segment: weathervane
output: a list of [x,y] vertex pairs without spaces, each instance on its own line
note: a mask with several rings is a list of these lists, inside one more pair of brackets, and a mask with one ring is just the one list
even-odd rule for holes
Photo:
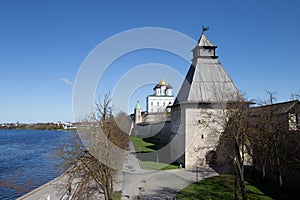
[[209,29],[209,27],[202,26],[202,34],[206,31],[210,30]]

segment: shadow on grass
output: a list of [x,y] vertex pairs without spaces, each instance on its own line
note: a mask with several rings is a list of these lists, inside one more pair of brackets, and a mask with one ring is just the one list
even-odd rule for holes
[[[267,177],[263,178],[261,174],[261,173],[258,172],[249,167],[245,167],[245,178],[250,184],[254,186],[260,190],[265,194],[273,198],[274,199],[278,199],[278,187],[276,182],[272,179]],[[297,187],[289,185],[284,185],[283,189],[282,190],[282,195],[281,199],[299,199],[300,195],[300,188],[299,186]]]
[[[220,176],[209,178],[205,180],[195,183],[192,184],[183,189],[177,194],[176,199],[195,199],[199,200],[204,199],[234,199],[234,176],[230,175],[220,175]],[[256,188],[254,186],[247,184],[246,187],[246,191],[247,189],[249,199],[272,199],[266,195]]]

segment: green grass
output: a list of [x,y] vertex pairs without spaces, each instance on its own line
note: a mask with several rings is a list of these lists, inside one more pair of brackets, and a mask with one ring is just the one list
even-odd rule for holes
[[[181,200],[205,200],[212,199],[217,200],[230,199],[234,199],[234,176],[230,175],[222,175],[213,177],[190,185],[184,188],[177,194],[176,199]],[[246,188],[248,199],[253,200],[268,200],[273,199],[266,195],[257,188],[255,186],[251,185],[246,181]],[[240,198],[241,200],[241,195]]]
[[[134,137],[130,136],[130,140],[131,140],[134,146],[136,153],[145,153],[154,152],[155,150],[155,144],[153,143],[147,142],[143,140],[143,138]],[[165,170],[174,169],[178,169],[179,167],[179,166],[168,164],[162,163],[158,163],[154,161],[152,161],[156,159],[156,157],[152,159],[149,155],[149,160],[141,160],[140,163],[141,168],[146,169],[157,170],[155,169]]]
[[154,150],[150,147],[155,145],[153,143],[145,142],[143,139],[143,138],[134,137],[130,136],[130,142],[131,140],[133,144],[136,152],[138,153],[140,152],[144,153],[151,152],[156,151]]
[[156,169],[165,170],[175,169],[179,169],[179,166],[173,165],[172,164],[158,163],[151,161],[141,161],[140,164],[141,168],[145,169],[149,169],[156,170]]
[[112,196],[112,200],[121,200],[122,191],[121,193],[121,191],[118,191],[114,192]]

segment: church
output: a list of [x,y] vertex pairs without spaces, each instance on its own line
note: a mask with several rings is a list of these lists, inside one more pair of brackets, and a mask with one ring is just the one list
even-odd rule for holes
[[146,101],[147,110],[146,111],[142,111],[141,107],[138,101],[134,109],[134,114],[132,117],[135,124],[146,123],[153,123],[162,121],[166,121],[168,118],[170,111],[169,107],[173,105],[174,99],[172,88],[171,84],[167,84],[164,79],[163,77],[154,87],[153,89],[154,93],[150,95],[147,96]]
[[146,100],[147,107],[147,111],[148,113],[152,113],[159,112],[157,113],[166,112],[166,107],[172,105],[174,101],[174,97],[172,93],[172,87],[169,83],[168,86],[163,78],[162,78],[160,82],[153,88],[154,92],[154,94],[147,96],[147,102]]

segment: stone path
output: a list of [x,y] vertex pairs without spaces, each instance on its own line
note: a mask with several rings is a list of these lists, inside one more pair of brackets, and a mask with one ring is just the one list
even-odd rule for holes
[[[166,199],[174,199],[176,193],[184,187],[196,181],[196,172],[194,171],[182,169],[172,170],[145,170],[140,168],[139,161],[136,157],[132,143],[130,143],[130,147],[131,151],[126,154],[124,162],[123,173],[118,173],[118,182],[115,186],[115,190],[122,190],[122,200],[133,200],[138,199],[149,200],[155,199],[159,200]],[[40,187],[17,199],[18,200],[65,200],[70,199],[71,196],[67,195],[66,192],[61,190],[59,186],[66,183],[66,179],[63,175]],[[216,172],[209,168],[199,168],[198,181],[209,177],[218,175]]]
[[[126,156],[125,160],[123,177],[122,192],[122,200],[135,199],[174,199],[178,191],[190,184],[196,181],[196,172],[194,171],[182,169],[174,170],[145,170],[140,168],[138,160],[133,152],[133,147],[131,143],[131,152]],[[218,175],[216,172],[209,168],[200,168],[198,174],[198,181],[209,177]]]

